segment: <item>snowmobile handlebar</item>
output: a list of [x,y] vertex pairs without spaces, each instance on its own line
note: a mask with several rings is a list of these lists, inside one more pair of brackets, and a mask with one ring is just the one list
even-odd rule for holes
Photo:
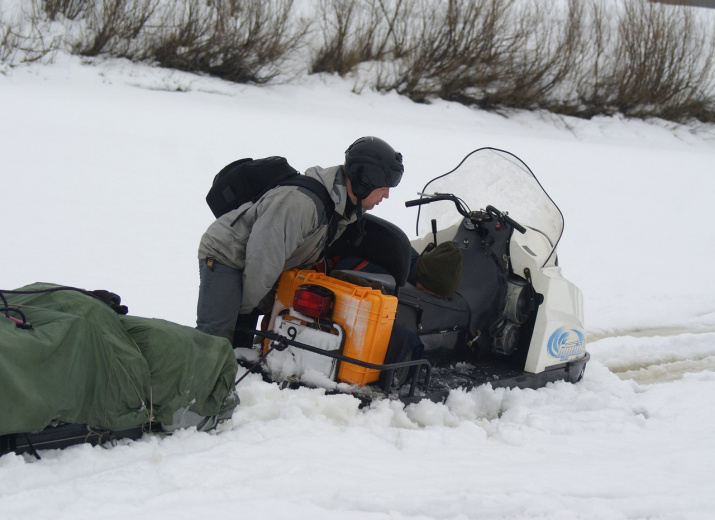
[[[461,200],[456,196],[451,194],[435,193],[436,194],[423,196],[419,199],[410,200],[405,202],[405,207],[412,207],[427,204],[434,202],[446,200],[452,201],[461,215],[466,218],[470,218],[471,216],[469,211]],[[526,233],[526,228],[507,215],[509,213],[503,212],[488,204],[485,210],[486,213],[500,221],[507,223],[522,234]]]
[[521,225],[510,217],[509,217],[507,212],[503,213],[492,206],[488,205],[485,209],[486,212],[501,221],[505,221],[522,234],[526,233],[526,229]]
[[405,207],[410,207],[417,206],[439,201],[448,200],[454,203],[459,213],[466,218],[470,217],[469,211],[458,197],[452,194],[440,193],[436,193],[432,195],[425,195],[418,199],[410,200],[405,202]]
[[431,203],[440,200],[450,200],[454,196],[444,195],[436,195],[434,196],[430,196],[422,197],[419,199],[410,200],[405,202],[405,207],[411,207]]

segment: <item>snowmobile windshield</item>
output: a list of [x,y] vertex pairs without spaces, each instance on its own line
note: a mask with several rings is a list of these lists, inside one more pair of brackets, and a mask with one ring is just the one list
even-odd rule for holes
[[[468,154],[456,168],[429,181],[422,191],[421,196],[426,197],[436,194],[451,194],[460,198],[468,211],[484,210],[490,205],[510,217],[523,226],[534,230],[544,235],[552,245],[551,257],[563,232],[564,222],[562,213],[541,185],[527,165],[517,157],[509,152],[492,148],[480,148]],[[416,229],[417,235],[422,238],[431,232],[431,219],[436,219],[438,229],[444,229],[461,222],[465,218],[457,212],[453,202],[446,200],[419,206]]]

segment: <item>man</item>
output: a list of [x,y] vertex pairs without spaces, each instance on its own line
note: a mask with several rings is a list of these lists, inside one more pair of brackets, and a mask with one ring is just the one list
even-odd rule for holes
[[345,151],[345,164],[327,168],[311,167],[304,174],[317,179],[328,189],[335,206],[335,215],[326,215],[311,199],[314,195],[306,189],[294,186],[279,186],[270,190],[254,204],[250,202],[220,217],[212,223],[202,237],[199,248],[200,286],[197,310],[197,328],[205,333],[230,338],[237,347],[250,345],[250,335],[234,333],[236,326],[254,328],[258,314],[268,311],[273,302],[260,302],[270,294],[282,271],[298,267],[309,267],[321,260],[325,250],[329,227],[338,218],[334,239],[338,238],[348,225],[360,219],[363,212],[372,209],[389,196],[389,190],[399,184],[404,170],[402,156],[383,140],[370,136],[358,139]]

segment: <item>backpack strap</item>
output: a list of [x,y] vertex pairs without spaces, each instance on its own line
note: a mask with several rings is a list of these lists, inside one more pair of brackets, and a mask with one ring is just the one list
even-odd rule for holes
[[[304,189],[316,205],[319,215],[322,209],[328,222],[328,231],[326,243],[326,247],[331,244],[336,234],[340,217],[335,211],[335,204],[330,195],[327,188],[321,182],[314,178],[299,174],[287,178],[279,182],[276,186],[296,186]],[[237,216],[229,226],[233,227],[248,209],[246,209]]]
[[[335,236],[340,218],[335,212],[335,205],[325,185],[316,179],[305,175],[296,175],[280,182],[278,185],[283,186],[296,186],[304,188],[316,196],[310,198],[316,202],[320,201],[328,221],[328,234],[326,244],[330,244],[333,240]],[[320,213],[321,206],[316,204]]]

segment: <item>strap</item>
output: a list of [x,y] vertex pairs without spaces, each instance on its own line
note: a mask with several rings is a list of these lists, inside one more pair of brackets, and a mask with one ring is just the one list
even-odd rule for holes
[[328,219],[328,234],[326,244],[330,244],[333,240],[335,236],[340,218],[335,212],[335,204],[330,195],[326,186],[317,179],[303,175],[296,175],[278,183],[282,186],[295,186],[302,187],[310,191],[316,195],[320,201]]
[[334,202],[330,196],[328,190],[323,183],[316,179],[305,175],[295,175],[280,182],[278,185],[285,186],[298,186],[306,188],[317,195],[321,201],[325,209],[328,214],[334,212]]
[[[318,179],[299,174],[290,177],[279,182],[276,186],[295,186],[304,188],[314,194],[316,198],[310,197],[315,202],[319,201],[322,207],[317,208],[324,210],[328,220],[328,231],[326,245],[331,244],[336,234],[340,219],[340,215],[335,212],[335,204],[330,195],[327,188]],[[248,209],[246,209],[239,214],[229,226],[233,227]]]
[[359,246],[366,234],[365,227],[365,221],[363,218],[362,199],[358,197],[357,202],[357,221],[356,221],[358,232],[358,236],[355,238],[354,243],[355,246]]

